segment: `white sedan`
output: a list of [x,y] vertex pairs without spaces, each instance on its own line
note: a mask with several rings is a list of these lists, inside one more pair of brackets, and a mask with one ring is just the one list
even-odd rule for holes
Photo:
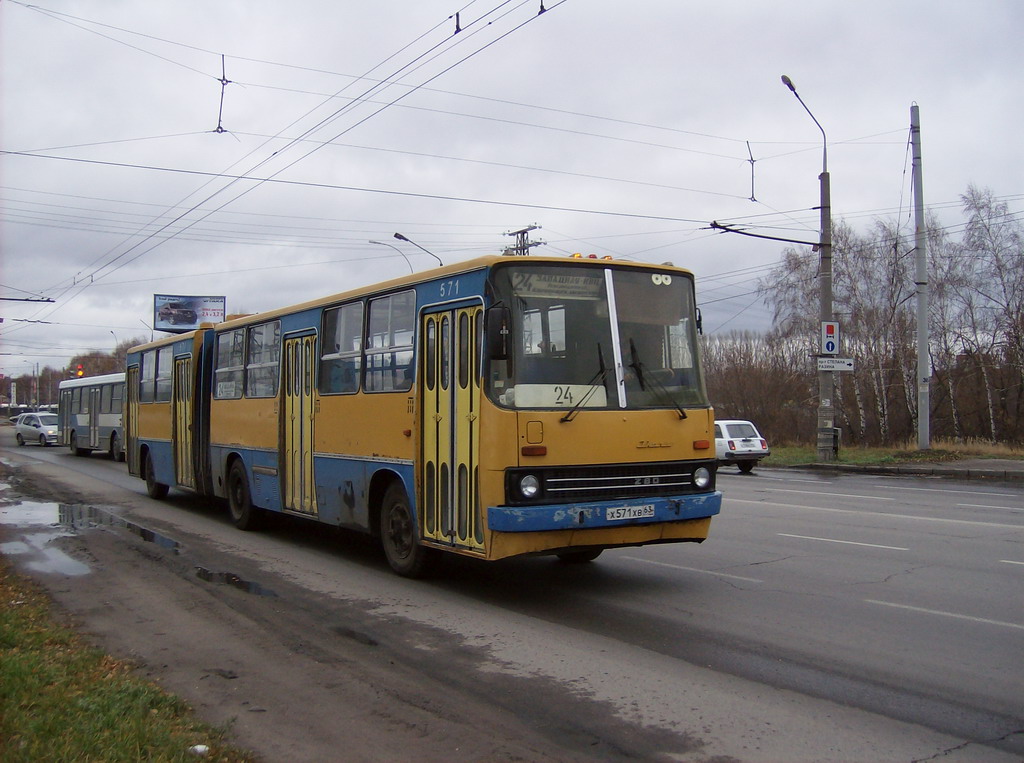
[[24,445],[29,442],[37,443],[44,447],[57,444],[58,436],[58,416],[53,413],[41,413],[22,413],[15,422],[16,438],[19,445]]

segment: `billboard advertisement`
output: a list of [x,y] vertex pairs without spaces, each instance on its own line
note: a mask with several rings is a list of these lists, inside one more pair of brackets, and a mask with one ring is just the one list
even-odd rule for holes
[[184,333],[198,328],[201,323],[216,323],[224,321],[226,310],[226,297],[220,296],[154,295],[154,306],[153,329],[173,333]]

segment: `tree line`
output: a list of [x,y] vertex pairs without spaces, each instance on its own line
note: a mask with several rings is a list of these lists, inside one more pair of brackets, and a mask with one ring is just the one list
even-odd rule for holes
[[[933,438],[1018,443],[1024,441],[1024,237],[1021,220],[990,192],[971,186],[961,198],[965,223],[945,229],[929,214],[927,227],[930,355],[930,427]],[[833,225],[833,275],[834,311],[842,329],[840,356],[854,358],[855,371],[836,373],[836,423],[845,445],[899,445],[917,437],[917,373],[915,256],[913,232],[896,220],[877,220],[867,233],[858,233],[842,220]],[[758,291],[774,314],[772,328],[765,332],[734,332],[703,337],[706,382],[718,417],[753,419],[764,434],[776,442],[814,443],[818,400],[815,355],[819,354],[818,255],[808,247],[787,247],[778,266],[759,282]]]
[[117,343],[113,352],[89,351],[72,356],[67,367],[63,368],[44,367],[36,373],[26,374],[11,378],[9,382],[5,381],[0,390],[0,406],[8,407],[15,404],[30,407],[54,405],[58,402],[58,389],[61,381],[76,378],[78,365],[82,365],[83,375],[87,377],[124,372],[127,350],[149,340],[145,337],[135,337]]

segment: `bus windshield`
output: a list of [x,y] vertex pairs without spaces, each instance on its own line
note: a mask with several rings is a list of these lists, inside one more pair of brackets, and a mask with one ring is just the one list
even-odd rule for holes
[[497,404],[512,408],[632,409],[708,407],[698,360],[693,280],[679,273],[663,273],[614,266],[583,268],[541,263],[497,267],[493,281],[495,302],[510,309],[512,342],[509,361],[491,361],[487,392]]

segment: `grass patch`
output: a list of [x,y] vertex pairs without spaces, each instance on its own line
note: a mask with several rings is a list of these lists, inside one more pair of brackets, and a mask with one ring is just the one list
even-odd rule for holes
[[[1013,445],[976,441],[957,442],[950,440],[934,440],[929,450],[922,451],[917,449],[915,440],[898,447],[842,447],[836,463],[858,465],[890,465],[894,464],[955,462],[966,459],[1001,459],[1024,460],[1024,449]],[[816,449],[810,446],[789,444],[778,446],[771,444],[771,456],[761,461],[764,466],[794,466],[816,462]]]
[[[224,743],[224,730],[214,728],[195,719],[186,703],[133,674],[130,664],[113,659],[87,644],[81,636],[53,620],[49,598],[31,582],[15,574],[6,559],[0,556],[0,758],[7,763],[47,760],[76,761],[205,761],[230,762],[253,761],[253,757]],[[188,750],[195,744],[207,745],[210,751],[200,759]]]

